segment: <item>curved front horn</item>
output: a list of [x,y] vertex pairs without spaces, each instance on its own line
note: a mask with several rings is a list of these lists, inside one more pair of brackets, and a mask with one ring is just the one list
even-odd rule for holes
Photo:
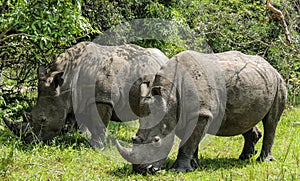
[[140,144],[135,144],[134,143],[133,148],[126,148],[121,145],[117,139],[116,140],[116,145],[119,152],[124,159],[133,164],[147,164],[156,162],[161,160],[167,158],[168,155],[173,145],[174,138],[174,134],[173,133],[168,135],[161,140],[161,146],[157,146],[156,143]]
[[15,135],[20,136],[21,136],[21,133],[25,133],[29,126],[29,123],[25,122],[14,122],[9,120],[3,116],[3,118],[2,116],[4,122],[6,125]]
[[121,145],[117,139],[116,140],[116,145],[119,152],[124,159],[131,163],[134,163],[138,161],[140,162],[141,161],[136,159],[139,159],[135,157],[133,151],[133,149],[131,148],[126,148]]

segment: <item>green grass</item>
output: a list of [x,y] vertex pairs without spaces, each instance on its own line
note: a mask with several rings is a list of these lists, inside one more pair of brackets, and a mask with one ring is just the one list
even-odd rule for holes
[[[166,169],[154,175],[139,175],[132,172],[131,165],[120,156],[113,145],[102,151],[94,150],[88,146],[87,142],[77,133],[73,135],[66,135],[58,137],[50,144],[27,145],[22,143],[16,138],[0,122],[0,180],[219,180],[300,180],[300,125],[293,124],[300,121],[300,108],[296,108],[285,112],[278,126],[276,139],[273,148],[273,154],[277,159],[277,161],[263,163],[252,160],[248,161],[241,161],[237,159],[241,151],[244,139],[240,136],[234,137],[221,137],[207,136],[202,142],[200,146],[199,156],[201,164],[200,168],[190,173],[181,173],[170,171]],[[126,124],[110,123],[109,128],[110,132],[109,137],[113,135],[123,140],[127,140],[135,134],[136,126],[136,122]],[[168,168],[175,161],[176,155],[177,145],[175,145],[165,165]],[[256,149],[260,152],[261,143],[260,139]]]

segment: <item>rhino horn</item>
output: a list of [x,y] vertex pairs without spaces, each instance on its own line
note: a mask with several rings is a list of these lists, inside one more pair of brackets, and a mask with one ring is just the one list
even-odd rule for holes
[[126,148],[121,145],[117,139],[116,140],[116,145],[119,152],[124,159],[133,164],[147,164],[159,161],[160,160],[165,159],[170,151],[173,144],[172,144],[171,140],[167,140],[172,136],[167,136],[164,141],[167,143],[159,147],[155,146],[155,143],[141,144],[135,144],[134,143],[133,148]]
[[126,148],[121,145],[117,139],[116,140],[116,145],[119,152],[124,159],[131,163],[140,162],[140,160],[136,160],[138,159],[132,155],[134,155],[133,150],[132,148]]
[[11,121],[4,117],[2,117],[4,121],[4,122],[6,125],[15,135],[20,136],[22,135],[20,134],[26,132],[27,128],[28,130],[29,123],[25,122],[15,122]]

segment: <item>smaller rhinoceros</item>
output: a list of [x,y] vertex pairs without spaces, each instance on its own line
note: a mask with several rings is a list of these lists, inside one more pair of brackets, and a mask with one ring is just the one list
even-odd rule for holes
[[242,134],[245,141],[243,150],[239,158],[248,159],[256,153],[254,147],[262,135],[256,124],[262,120],[264,128],[264,133],[262,149],[258,160],[274,160],[271,150],[273,143],[277,124],[284,109],[287,97],[287,90],[280,74],[264,59],[258,56],[251,56],[235,51],[213,54],[204,54],[191,51],[185,51],[180,53],[167,62],[156,75],[153,85],[149,94],[141,100],[141,106],[149,116],[140,120],[140,126],[136,136],[132,138],[133,142],[133,148],[124,148],[117,139],[117,147],[121,155],[128,161],[132,163],[135,171],[143,173],[152,173],[160,170],[173,145],[175,133],[181,140],[177,158],[172,168],[179,171],[193,171],[198,165],[198,144],[206,133],[221,136],[233,136]]
[[138,119],[141,90],[147,90],[153,81],[156,73],[160,68],[168,59],[162,52],[157,49],[151,48],[143,48],[132,44],[117,46],[103,46],[90,42],[81,42],[67,50],[59,56],[53,64],[48,73],[45,68],[40,67],[38,71],[38,96],[36,105],[32,109],[29,124],[25,122],[21,123],[10,122],[6,119],[3,119],[9,127],[16,133],[18,130],[23,128],[23,132],[27,132],[29,126],[34,134],[27,134],[23,136],[25,141],[32,141],[35,135],[40,140],[47,141],[58,135],[69,120],[69,125],[74,124],[75,120],[81,130],[87,134],[91,145],[98,148],[103,146],[106,128],[109,120],[116,121],[128,121]]

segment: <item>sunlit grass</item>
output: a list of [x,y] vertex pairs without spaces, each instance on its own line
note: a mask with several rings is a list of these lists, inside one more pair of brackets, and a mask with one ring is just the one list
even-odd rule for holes
[[[189,173],[179,173],[168,170],[176,158],[176,152],[178,148],[178,140],[176,143],[166,162],[162,171],[154,175],[142,175],[134,174],[130,164],[121,157],[114,146],[113,138],[116,137],[122,140],[130,142],[130,138],[134,135],[137,127],[137,122],[123,124],[117,123],[110,123],[108,137],[111,141],[109,146],[103,151],[96,150],[92,149],[79,133],[70,134],[58,137],[49,145],[41,143],[34,145],[27,145],[22,143],[16,138],[6,129],[1,129],[0,142],[0,180],[250,180],[300,180],[300,125],[293,124],[300,121],[300,108],[291,110],[285,112],[278,126],[276,139],[273,148],[273,154],[277,159],[277,161],[263,163],[254,161],[255,159],[247,161],[241,161],[237,159],[242,149],[243,139],[241,136],[233,137],[220,137],[208,136],[201,142],[200,147],[199,155],[201,166],[193,172]],[[262,139],[260,140],[256,149],[260,152]],[[258,127],[262,128],[261,123]]]

